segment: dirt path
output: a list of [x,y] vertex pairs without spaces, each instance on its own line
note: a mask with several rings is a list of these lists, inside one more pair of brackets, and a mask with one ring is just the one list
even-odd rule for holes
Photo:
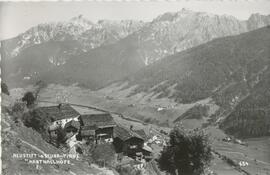
[[19,139],[20,141],[25,144],[37,151],[42,154],[45,155],[46,153],[34,145],[33,145],[26,141],[20,138]]

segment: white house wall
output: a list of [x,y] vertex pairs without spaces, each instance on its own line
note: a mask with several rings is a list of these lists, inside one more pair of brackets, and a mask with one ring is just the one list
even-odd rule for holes
[[50,127],[51,128],[56,128],[60,125],[61,128],[64,128],[66,124],[67,123],[73,120],[74,121],[79,121],[79,116],[77,116],[77,117],[65,119],[58,120],[54,121]]

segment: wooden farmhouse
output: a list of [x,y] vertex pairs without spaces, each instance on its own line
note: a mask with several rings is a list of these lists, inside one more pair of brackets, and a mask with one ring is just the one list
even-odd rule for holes
[[[50,106],[39,107],[33,110],[34,114],[34,115],[39,116],[41,121],[42,120],[47,122],[43,123],[46,124],[48,128],[48,136],[49,141],[53,143],[57,143],[57,132],[58,134],[60,128],[63,130],[67,130],[64,132],[72,132],[74,133],[78,131],[78,119],[80,115],[77,111],[67,104],[58,104],[60,105]],[[77,124],[76,124],[71,121],[77,121]]]
[[34,112],[38,115],[43,117],[49,120],[51,123],[49,127],[49,130],[52,131],[56,130],[59,126],[60,127],[64,128],[66,124],[67,123],[73,120],[78,121],[78,119],[80,115],[78,112],[69,105],[67,104],[58,104],[60,105],[53,106],[49,106],[39,107],[34,110]]
[[79,119],[81,124],[81,127],[80,134],[83,140],[84,139],[89,140],[94,139],[96,143],[113,142],[113,136],[114,128],[116,125],[112,117],[109,113],[102,113],[98,114],[87,114],[81,115]]
[[136,132],[132,130],[119,126],[116,126],[114,132],[114,145],[117,153],[122,153],[136,160],[144,158],[145,154],[146,156],[150,156],[151,154],[151,150],[147,149],[145,149],[145,142],[146,140],[140,135]]

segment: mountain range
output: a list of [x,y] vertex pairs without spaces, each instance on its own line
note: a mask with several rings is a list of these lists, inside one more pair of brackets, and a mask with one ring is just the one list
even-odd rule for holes
[[252,14],[248,20],[239,20],[232,16],[224,15],[220,15],[222,16],[201,12],[195,12],[190,10],[182,9],[181,11],[174,13],[166,13],[159,16],[150,23],[145,25],[145,27],[136,33],[134,37],[138,38],[139,51],[143,54],[146,66],[147,65],[154,62],[164,57],[199,45],[207,42],[216,38],[227,36],[235,35],[246,32],[263,27],[270,24],[270,15],[266,16],[258,14]]
[[114,21],[106,20],[100,20],[96,23],[94,23],[85,18],[81,15],[69,19],[69,21],[50,23],[43,23],[31,28],[25,32],[12,39],[5,40],[2,42],[3,44],[5,56],[9,58],[16,57],[20,52],[29,47],[51,41],[67,41],[74,40],[78,41],[82,45],[78,48],[73,48],[85,52],[88,50],[108,44],[113,43],[140,29],[145,23],[141,21],[129,20]]
[[82,85],[92,88],[99,88],[113,81],[120,80],[161,59],[179,52],[207,42],[216,38],[234,35],[256,29],[270,24],[270,15],[266,16],[258,14],[251,15],[249,19],[245,21],[241,21],[231,16],[210,14],[202,12],[197,12],[184,9],[175,13],[166,13],[157,17],[151,22],[147,23],[140,21],[127,20],[119,21],[99,20],[96,24],[80,16],[75,17],[68,21],[48,24],[41,24],[30,29],[17,37],[8,40],[2,41],[2,50],[4,69],[4,78],[12,81],[16,80],[19,81],[23,79],[35,81],[38,79],[43,79],[49,82],[74,83],[77,82]]

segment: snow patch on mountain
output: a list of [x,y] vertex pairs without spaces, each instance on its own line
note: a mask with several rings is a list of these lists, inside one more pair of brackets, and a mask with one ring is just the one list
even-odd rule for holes
[[84,50],[88,50],[104,45],[113,43],[140,29],[144,24],[144,22],[140,21],[127,20],[115,21],[103,20],[93,23],[81,15],[77,16],[70,19],[70,20],[62,22],[46,23],[40,24],[36,26],[31,28],[17,37],[19,41],[18,41],[16,46],[12,49],[10,53],[7,53],[8,56],[13,57],[17,56],[22,50],[28,47],[45,42],[52,40],[55,41],[76,40],[81,43]]

